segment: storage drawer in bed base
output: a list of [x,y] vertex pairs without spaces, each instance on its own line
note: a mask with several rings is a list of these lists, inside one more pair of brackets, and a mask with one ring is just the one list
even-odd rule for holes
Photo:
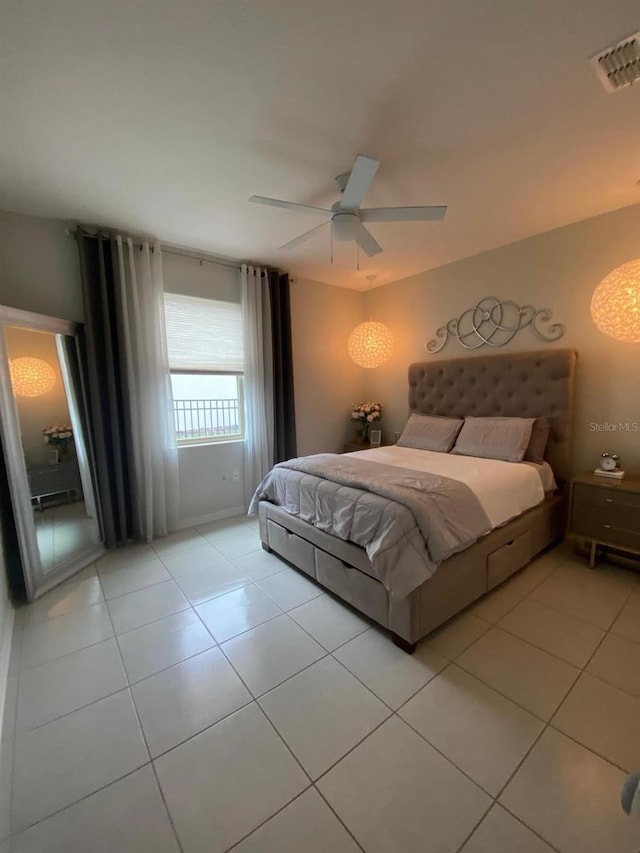
[[264,502],[260,506],[260,535],[265,545],[355,608],[409,642],[415,642],[442,624],[521,568],[542,550],[561,538],[564,522],[564,500],[559,497],[546,501],[503,527],[495,530],[466,550],[449,558],[432,577],[403,599],[395,599],[365,568],[370,568],[365,551],[350,543],[342,542],[290,515],[280,508]]

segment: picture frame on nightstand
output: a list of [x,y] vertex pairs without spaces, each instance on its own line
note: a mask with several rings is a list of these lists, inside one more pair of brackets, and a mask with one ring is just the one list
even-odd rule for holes
[[381,446],[382,440],[382,434],[381,430],[370,430],[369,435],[369,441],[371,447],[377,447]]

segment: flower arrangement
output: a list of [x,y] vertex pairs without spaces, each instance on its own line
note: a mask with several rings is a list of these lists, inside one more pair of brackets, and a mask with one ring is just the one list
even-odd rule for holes
[[45,444],[60,445],[66,447],[69,441],[73,436],[72,426],[68,423],[63,425],[50,425],[42,429],[42,431]]
[[356,436],[363,440],[368,433],[369,429],[373,423],[382,417],[383,405],[378,402],[365,402],[357,404],[352,404],[352,410],[351,417],[354,422],[356,432]]

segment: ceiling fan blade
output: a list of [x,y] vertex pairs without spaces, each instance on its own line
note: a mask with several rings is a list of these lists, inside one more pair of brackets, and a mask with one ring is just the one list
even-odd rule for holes
[[276,199],[254,195],[247,200],[250,202],[265,205],[302,212],[322,214],[332,216],[332,211],[322,208]]
[[357,156],[343,192],[339,205],[339,209],[345,211],[353,211],[357,210],[362,202],[379,167],[380,163],[376,160],[363,155],[357,155]]
[[362,225],[360,226],[356,240],[361,249],[369,256],[375,255],[383,251],[381,246],[377,242],[371,233]]
[[280,249],[287,250],[292,249],[302,244],[308,240],[317,232],[329,223],[326,222],[316,226],[285,244],[279,247]]
[[414,207],[399,207],[363,209],[359,213],[362,222],[367,222],[420,221],[435,220],[443,220],[447,211],[447,206],[416,206]]

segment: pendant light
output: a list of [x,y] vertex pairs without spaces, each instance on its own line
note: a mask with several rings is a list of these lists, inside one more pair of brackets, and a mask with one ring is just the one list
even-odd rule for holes
[[[358,325],[350,334],[347,345],[349,356],[359,366],[366,368],[375,368],[381,366],[389,360],[394,350],[394,341],[392,333],[387,326],[379,322],[370,320]],[[370,283],[369,293],[376,276],[370,275],[366,277]]]
[[630,343],[640,343],[640,260],[633,260],[615,269],[603,279],[594,291],[591,302],[591,316],[597,328],[605,334],[619,341]]
[[31,357],[21,357],[10,360],[9,364],[12,383],[14,393],[18,396],[35,397],[43,395],[52,389],[56,381],[56,374],[50,364],[40,359]]

